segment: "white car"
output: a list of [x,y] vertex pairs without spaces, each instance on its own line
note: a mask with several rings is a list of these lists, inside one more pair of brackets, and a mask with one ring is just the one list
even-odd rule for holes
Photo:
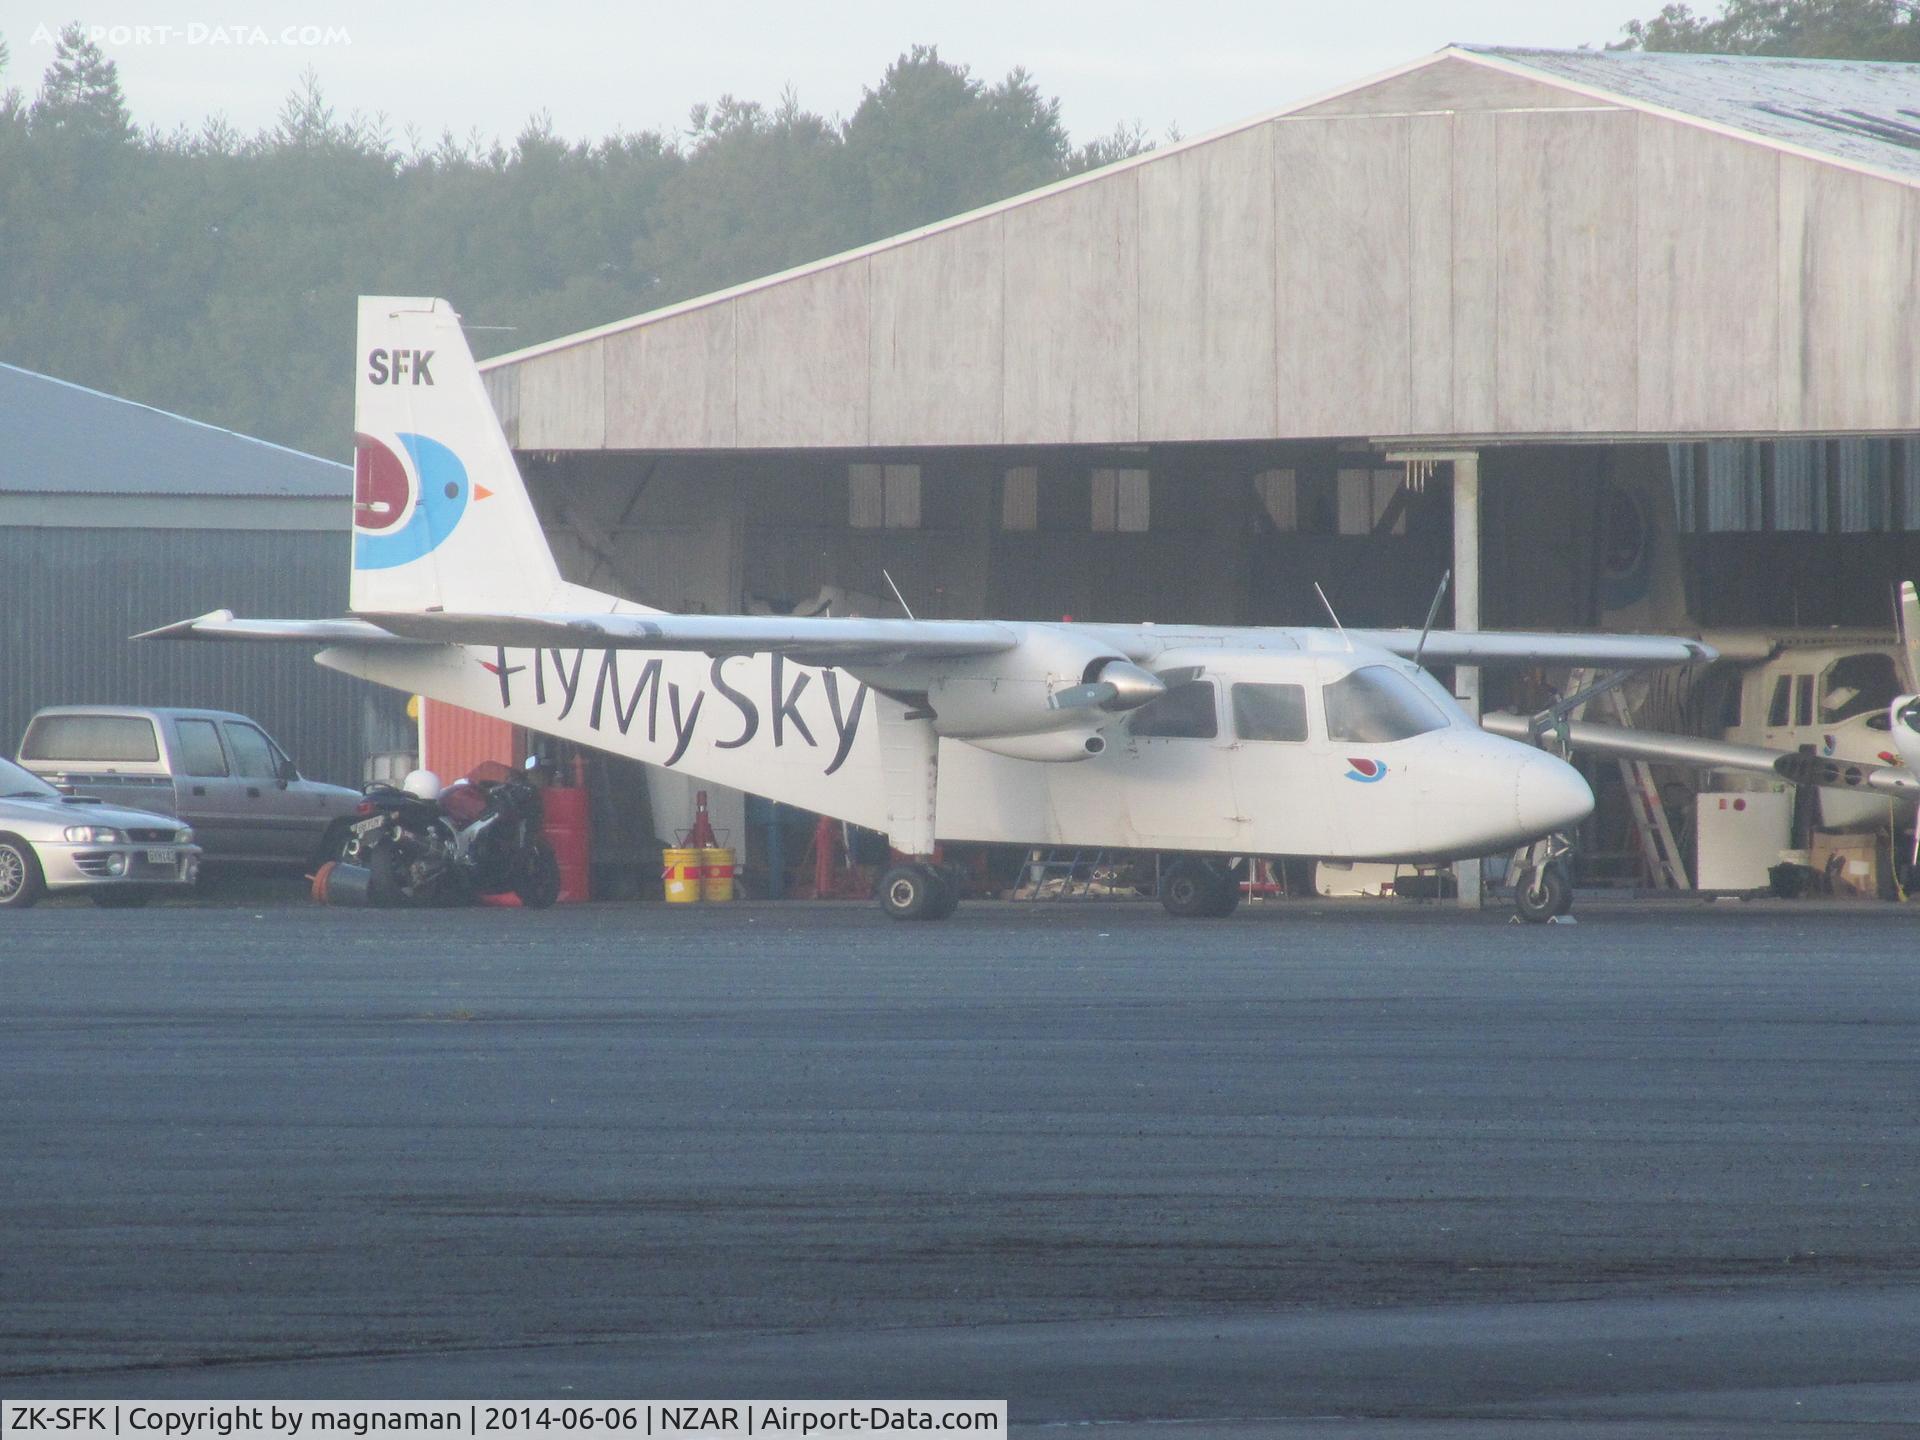
[[66,796],[18,765],[0,758],[0,908],[26,908],[46,893],[86,889],[97,903],[106,906],[144,905],[156,892],[193,886],[202,854],[191,829],[173,817],[109,806],[82,796]]

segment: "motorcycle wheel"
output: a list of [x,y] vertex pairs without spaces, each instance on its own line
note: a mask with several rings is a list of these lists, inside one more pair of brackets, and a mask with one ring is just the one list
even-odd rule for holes
[[368,888],[368,898],[372,905],[379,907],[398,907],[414,903],[415,898],[406,887],[402,862],[396,846],[385,839],[361,845],[361,859],[371,873]]
[[561,888],[561,880],[556,856],[551,846],[544,839],[531,842],[523,856],[519,874],[513,888],[525,909],[544,909],[556,904]]

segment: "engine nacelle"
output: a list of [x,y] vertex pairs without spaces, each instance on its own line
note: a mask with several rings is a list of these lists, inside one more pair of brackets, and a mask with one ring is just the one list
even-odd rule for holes
[[1016,759],[1052,763],[1066,763],[1091,759],[1105,752],[1108,743],[1105,736],[1090,728],[1021,735],[973,738],[964,742],[986,751]]
[[[1164,682],[1130,661],[1071,633],[1034,627],[1015,650],[953,662],[929,679],[926,692],[936,734],[970,741],[1077,731],[1083,741],[1115,715],[1137,707],[1165,692]],[[1076,755],[1055,746],[1044,759],[1087,758],[1084,745]]]

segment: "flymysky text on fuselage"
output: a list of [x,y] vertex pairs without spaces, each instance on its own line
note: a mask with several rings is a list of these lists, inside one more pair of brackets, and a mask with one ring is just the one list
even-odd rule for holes
[[[886,832],[895,850],[924,863],[938,839],[1249,855],[1439,860],[1497,853],[1574,825],[1592,809],[1592,794],[1576,770],[1536,748],[1484,733],[1411,657],[1422,642],[1417,632],[669,614],[569,583],[560,576],[452,310],[443,300],[370,297],[360,301],[351,618],[318,621],[238,620],[225,611],[169,627],[155,635],[320,642],[322,665]],[[1666,637],[1432,632],[1423,657],[1437,664],[1583,664],[1614,668],[1709,659],[1700,643]],[[910,863],[900,887],[883,887],[896,914],[940,913],[939,876]]]

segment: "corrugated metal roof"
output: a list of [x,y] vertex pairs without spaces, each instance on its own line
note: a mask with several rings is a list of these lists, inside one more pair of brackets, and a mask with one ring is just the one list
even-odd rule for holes
[[1601,91],[1626,101],[1674,112],[1920,183],[1920,65],[1882,62],[1615,51],[1566,51],[1487,46],[1461,46],[1464,53],[1505,61],[1540,75]]
[[351,467],[13,366],[0,364],[0,493],[270,497],[344,500],[353,487]]

